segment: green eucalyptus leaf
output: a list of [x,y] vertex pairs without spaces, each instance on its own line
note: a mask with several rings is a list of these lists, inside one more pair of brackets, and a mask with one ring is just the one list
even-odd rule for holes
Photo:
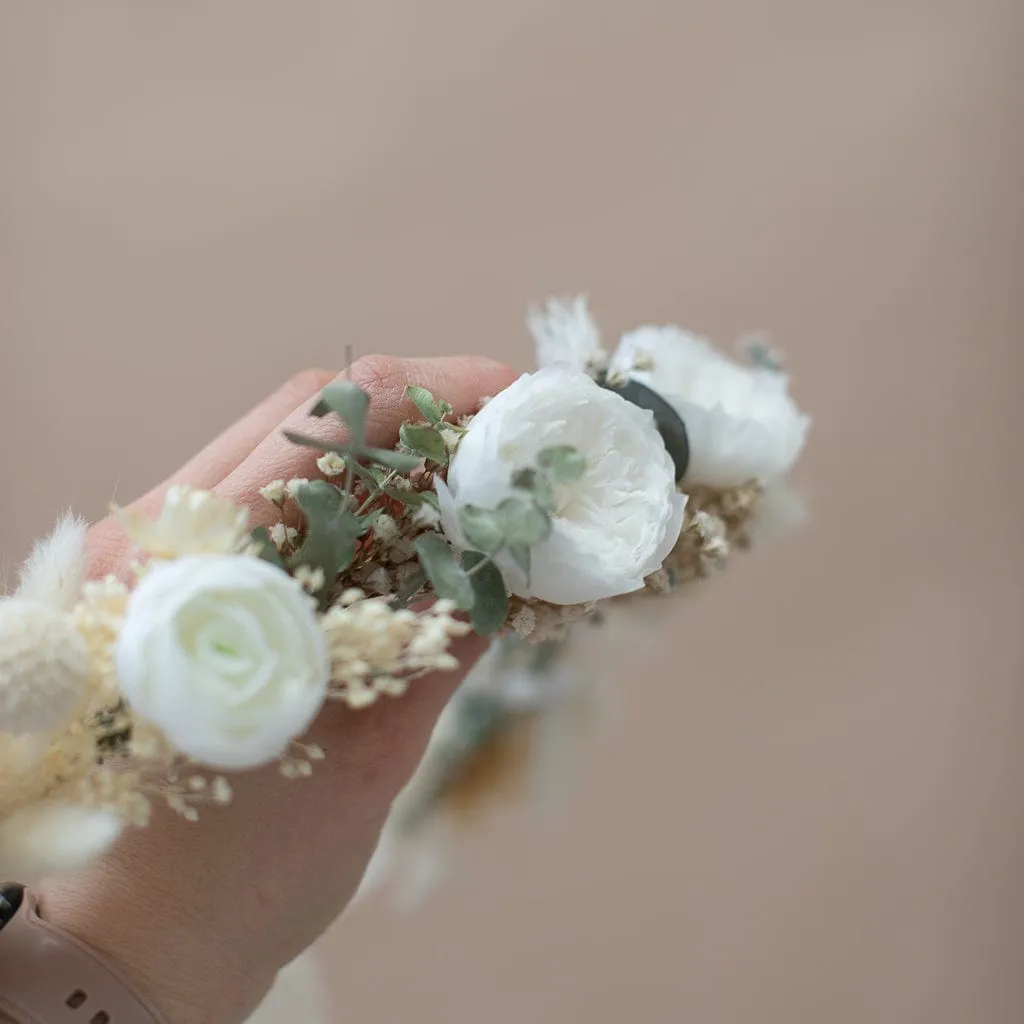
[[529,584],[531,572],[531,550],[529,546],[522,544],[509,544],[507,550],[509,554],[524,574],[525,575],[527,584]]
[[365,391],[352,381],[343,380],[332,383],[324,389],[318,402],[311,411],[311,416],[322,417],[332,412],[348,427],[353,440],[358,444],[362,444],[365,438],[366,417],[370,402],[369,397]]
[[475,596],[475,600],[471,612],[471,622],[474,629],[479,635],[489,635],[502,628],[507,618],[509,607],[509,598],[503,577],[497,566],[484,553],[473,551],[467,551],[462,554],[462,565],[469,575]]
[[521,497],[513,496],[503,500],[497,507],[495,513],[504,537],[509,544],[521,544],[529,547],[546,539],[550,534],[552,526],[549,516],[537,502]]
[[393,499],[414,507],[418,507],[424,504],[431,503],[430,499],[435,497],[432,492],[422,492],[401,490],[390,486],[386,486],[382,488],[382,493]]
[[447,464],[448,454],[444,439],[438,430],[433,426],[421,424],[404,423],[400,430],[400,440],[405,447],[418,454],[442,466]]
[[319,453],[334,453],[344,457],[352,456],[356,450],[352,445],[336,444],[328,443],[321,439],[314,438],[288,430],[284,430],[283,434],[290,442],[299,446],[311,449]]
[[474,603],[474,593],[471,580],[457,562],[451,548],[445,540],[437,533],[423,533],[416,539],[416,548],[420,563],[430,580],[438,597],[452,599],[461,610],[470,610]]
[[427,581],[427,574],[421,569],[417,569],[405,582],[398,591],[391,599],[391,605],[396,608],[406,608],[413,599],[420,593]]
[[431,393],[425,388],[409,384],[406,389],[406,394],[429,423],[436,425],[442,418],[442,412],[439,404]]
[[296,488],[295,499],[305,518],[305,540],[290,560],[289,567],[293,569],[303,566],[324,571],[325,587],[330,587],[340,573],[354,561],[356,550],[356,542],[363,532],[360,520],[350,511],[344,508],[344,494],[335,486],[324,481],[309,481]]
[[345,464],[349,471],[363,483],[371,494],[376,493],[379,489],[379,483],[376,475],[368,468],[362,465],[354,455],[349,454],[344,457]]
[[418,456],[391,450],[367,447],[360,449],[359,454],[364,457],[380,465],[400,473],[407,473],[419,468],[422,462],[422,458]]
[[357,518],[360,524],[360,536],[364,536],[372,529],[373,525],[378,518],[383,515],[385,510],[378,508],[365,513]]
[[286,571],[286,564],[280,552],[270,536],[268,529],[264,525],[254,529],[251,533],[251,539],[258,548],[258,557],[263,560],[281,569]]
[[458,513],[460,526],[469,544],[488,554],[493,554],[505,544],[505,536],[502,522],[496,512],[471,505],[461,506]]
[[582,477],[587,467],[586,459],[578,450],[571,446],[563,445],[545,448],[538,453],[538,464],[546,473],[555,484],[570,484]]

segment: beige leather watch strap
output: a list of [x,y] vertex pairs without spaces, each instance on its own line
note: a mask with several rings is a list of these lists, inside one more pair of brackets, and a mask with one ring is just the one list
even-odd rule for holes
[[13,916],[0,930],[0,1009],[19,1024],[167,1024],[162,1016],[136,992],[121,973],[83,943],[51,926],[39,917],[37,900],[26,888],[21,894],[21,902]]

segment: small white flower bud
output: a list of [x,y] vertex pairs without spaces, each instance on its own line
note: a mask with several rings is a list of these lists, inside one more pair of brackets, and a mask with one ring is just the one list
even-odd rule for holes
[[273,481],[260,489],[260,493],[263,498],[269,502],[276,505],[280,505],[284,503],[286,496],[285,484],[283,480],[278,479]]
[[343,458],[337,453],[332,452],[324,455],[317,462],[317,466],[320,472],[327,478],[333,478],[341,475],[346,471],[346,466]]

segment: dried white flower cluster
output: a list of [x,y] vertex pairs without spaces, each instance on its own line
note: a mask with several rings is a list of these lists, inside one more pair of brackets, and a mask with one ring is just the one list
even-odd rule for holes
[[[145,827],[156,800],[191,822],[232,798],[228,775],[275,762],[284,776],[301,780],[330,752],[301,741],[328,700],[354,711],[403,694],[421,675],[458,669],[458,640],[471,631],[544,652],[607,601],[666,591],[705,574],[748,538],[760,504],[796,458],[807,427],[776,370],[739,367],[678,329],[645,329],[628,336],[612,358],[602,352],[584,302],[577,300],[532,318],[542,364],[470,415],[456,420],[451,404],[416,386],[407,390],[422,418],[403,425],[395,449],[375,449],[366,439],[367,394],[345,381],[326,388],[310,415],[340,419],[349,442],[331,446],[295,433],[289,440],[317,450],[320,479],[272,480],[260,491],[279,521],[250,531],[247,512],[207,491],[171,486],[156,518],[118,512],[135,554],[131,578],[85,581],[86,524],[68,519],[32,554],[15,594],[0,600],[0,875],[30,882],[41,874],[78,868],[108,847],[124,826]],[[499,789],[532,759],[534,722],[557,720],[550,669],[502,663],[487,694],[470,681],[455,703],[457,757],[435,758],[428,806],[472,805],[479,794]]]
[[472,627],[452,616],[456,609],[453,602],[441,599],[419,614],[407,609],[396,608],[383,599],[366,599],[362,591],[354,589],[343,593],[340,601],[323,618],[323,628],[328,640],[332,662],[332,685],[328,695],[355,709],[367,707],[381,696],[402,696],[412,679],[432,671],[450,671],[458,668],[458,660],[448,651],[452,639],[469,633]]

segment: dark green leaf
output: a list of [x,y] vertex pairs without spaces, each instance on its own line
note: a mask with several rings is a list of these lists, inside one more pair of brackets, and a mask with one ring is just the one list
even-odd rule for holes
[[477,634],[486,635],[494,633],[505,624],[509,607],[509,600],[504,580],[500,571],[496,565],[480,552],[468,551],[462,555],[462,567],[470,572],[470,579],[475,596],[471,614],[471,622]]
[[536,469],[531,467],[528,467],[515,470],[512,474],[511,479],[512,486],[521,489],[532,492],[539,478],[539,475]]
[[447,464],[448,455],[444,440],[439,431],[432,426],[421,424],[404,423],[400,430],[400,440],[405,447],[418,454],[442,466]]
[[504,538],[510,544],[519,544],[530,546],[545,540],[551,532],[551,522],[547,513],[534,501],[524,498],[514,496],[505,499],[500,503],[495,511]]
[[442,412],[438,403],[427,389],[410,384],[406,389],[406,394],[415,405],[429,423],[436,425],[442,418]]
[[556,506],[554,495],[549,482],[535,468],[525,468],[514,471],[511,480],[513,487],[529,492],[540,507],[548,512],[553,512]]
[[336,487],[324,481],[312,481],[302,484],[296,491],[295,499],[305,518],[305,539],[290,561],[290,568],[294,569],[303,566],[322,569],[325,577],[325,586],[329,588],[340,573],[354,561],[357,540],[362,532],[361,520],[343,507],[344,495]]
[[507,551],[525,575],[527,584],[529,584],[531,569],[531,550],[529,546],[520,544],[509,544]]
[[437,533],[420,534],[416,541],[416,548],[420,563],[427,574],[438,596],[452,600],[461,610],[471,609],[475,600],[472,582],[456,561],[452,550],[446,541]]
[[577,481],[584,473],[587,467],[586,458],[571,446],[564,445],[545,448],[538,453],[538,464],[555,484],[567,484]]
[[500,549],[505,541],[502,522],[496,512],[467,504],[459,509],[459,523],[468,543],[488,554],[492,554]]
[[360,455],[380,465],[401,473],[407,473],[419,468],[422,462],[421,457],[391,450],[375,448],[363,448],[359,450]]
[[677,482],[682,480],[689,466],[690,454],[690,444],[686,426],[679,414],[670,403],[657,393],[638,381],[631,379],[617,382],[607,378],[598,381],[601,385],[641,408],[649,410],[653,413],[655,423],[675,467]]
[[287,569],[284,560],[279,550],[272,540],[266,527],[260,526],[253,530],[251,534],[252,541],[258,546],[258,557],[263,560],[281,569]]
[[354,441],[359,444],[364,443],[366,418],[370,402],[369,396],[354,382],[344,380],[334,382],[325,388],[318,403],[311,411],[311,415],[321,417],[331,413],[336,414],[348,428]]

